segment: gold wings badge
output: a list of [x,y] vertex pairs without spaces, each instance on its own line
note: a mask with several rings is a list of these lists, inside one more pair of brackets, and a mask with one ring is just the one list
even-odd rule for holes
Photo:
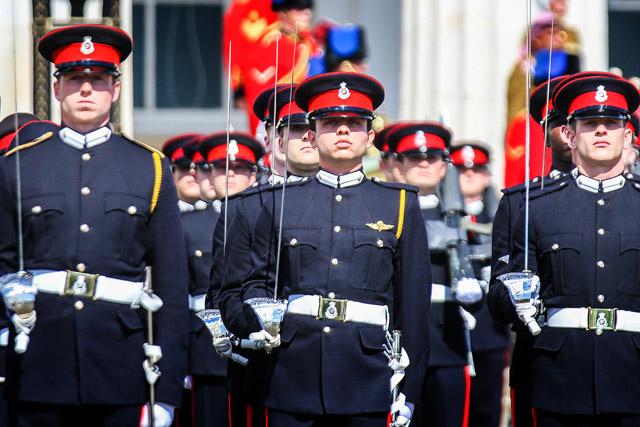
[[378,231],[386,231],[390,230],[394,228],[394,225],[386,224],[382,221],[380,220],[374,223],[365,223],[367,224],[365,225],[371,229]]

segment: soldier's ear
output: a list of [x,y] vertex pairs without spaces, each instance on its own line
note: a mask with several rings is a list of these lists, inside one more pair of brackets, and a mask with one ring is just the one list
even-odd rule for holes
[[571,126],[567,125],[562,125],[561,129],[561,133],[563,137],[563,140],[568,144],[571,149],[575,149],[576,148],[575,139],[575,132],[573,128]]
[[373,141],[375,137],[375,132],[371,129],[368,130],[368,135],[367,148],[369,148],[373,145]]
[[625,127],[624,132],[624,148],[629,148],[631,145],[633,141],[633,133],[631,130],[631,129]]
[[53,87],[54,93],[56,100],[60,102],[61,100],[61,98],[59,94],[60,90],[60,80],[58,79],[57,78],[54,82]]
[[308,132],[308,135],[309,141],[311,144],[313,148],[317,149],[316,136],[315,131],[310,129]]
[[121,83],[119,79],[114,79],[113,82],[113,96],[112,103],[114,103],[118,101],[120,93],[121,87]]

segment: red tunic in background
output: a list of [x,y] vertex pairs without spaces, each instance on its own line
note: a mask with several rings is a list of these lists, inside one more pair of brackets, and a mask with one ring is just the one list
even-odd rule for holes
[[[524,183],[525,179],[525,156],[526,124],[525,115],[522,111],[512,120],[507,129],[505,137],[505,165],[504,184],[506,188]],[[548,174],[551,168],[551,154],[550,149],[545,149],[545,171],[542,173],[542,167],[544,136],[544,129],[529,116],[530,126],[530,178]]]

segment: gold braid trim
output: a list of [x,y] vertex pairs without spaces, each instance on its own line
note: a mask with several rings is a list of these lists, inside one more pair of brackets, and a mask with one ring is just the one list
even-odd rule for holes
[[6,153],[5,152],[5,157],[8,157],[19,151],[36,145],[46,140],[47,140],[53,136],[53,132],[49,131],[44,134],[30,142],[15,147]]
[[163,174],[161,159],[161,155],[156,152],[152,152],[152,156],[154,168],[154,182],[152,196],[151,200],[150,213],[153,213],[157,205],[158,200],[160,192]]
[[396,239],[400,238],[403,230],[405,211],[406,193],[406,189],[400,189],[400,197],[397,228],[396,233]]

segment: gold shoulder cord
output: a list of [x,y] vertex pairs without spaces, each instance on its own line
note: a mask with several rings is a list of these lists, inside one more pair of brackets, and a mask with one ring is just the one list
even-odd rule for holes
[[153,213],[157,205],[158,200],[161,187],[162,180],[163,174],[162,166],[160,154],[156,152],[152,152],[152,156],[154,168],[154,182],[152,196],[151,200],[150,213]]
[[406,191],[405,189],[400,189],[400,199],[399,206],[398,219],[396,233],[396,239],[399,239],[402,233],[403,229],[405,209]]
[[8,157],[12,155],[18,151],[34,146],[44,141],[45,141],[53,136],[53,132],[49,131],[44,134],[30,142],[15,147],[6,153],[5,152],[5,157]]

